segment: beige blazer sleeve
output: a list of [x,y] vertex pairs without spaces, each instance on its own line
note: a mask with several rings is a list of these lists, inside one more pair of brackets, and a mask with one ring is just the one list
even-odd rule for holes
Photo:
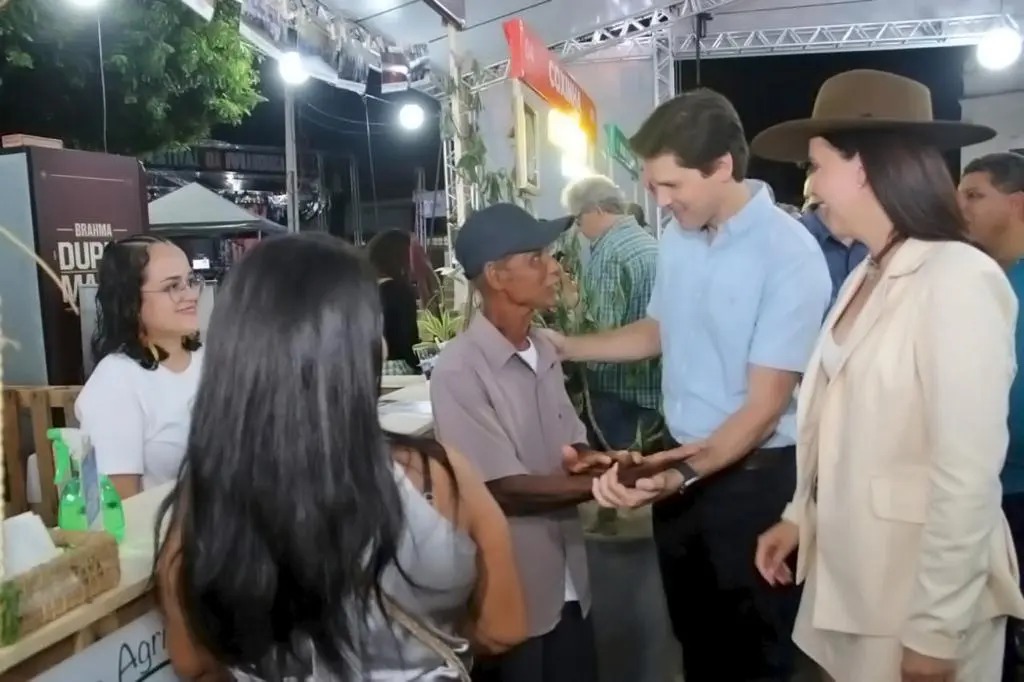
[[973,621],[988,576],[991,534],[1000,528],[1000,474],[1008,444],[1008,395],[1016,370],[1014,337],[1018,302],[1002,270],[983,254],[958,251],[938,259],[929,270],[916,345],[926,427],[930,443],[930,494],[919,559],[917,584],[902,637],[904,646],[925,655],[943,659],[956,659],[958,642]]

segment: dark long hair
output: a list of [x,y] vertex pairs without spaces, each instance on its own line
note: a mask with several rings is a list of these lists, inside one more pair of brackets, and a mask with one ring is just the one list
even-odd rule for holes
[[893,226],[898,239],[912,238],[927,241],[969,241],[966,224],[957,200],[957,191],[948,167],[940,152],[925,141],[894,132],[858,131],[828,134],[823,137],[847,160],[859,154],[869,184]]
[[160,511],[158,527],[170,511],[172,528],[181,538],[177,591],[190,633],[223,664],[269,680],[281,679],[309,644],[321,662],[342,681],[352,675],[347,660],[361,660],[368,609],[379,600],[381,572],[394,563],[404,520],[402,500],[393,473],[392,447],[407,446],[441,459],[450,476],[451,468],[438,444],[385,434],[380,427],[377,406],[380,387],[382,316],[374,269],[354,248],[329,235],[311,233],[281,237],[256,246],[228,275],[211,318],[204,368],[196,399],[186,455],[176,487]]
[[412,239],[411,233],[398,229],[388,229],[375,234],[366,245],[368,257],[375,268],[379,277],[392,279],[413,285],[411,266],[410,250]]
[[[94,362],[98,364],[106,355],[121,352],[146,369],[154,371],[167,356],[165,349],[156,347],[156,358],[151,349],[143,345],[140,315],[142,303],[142,289],[149,260],[149,248],[157,244],[172,243],[165,239],[150,235],[136,235],[108,243],[105,248],[98,266],[96,303],[97,317],[91,345]],[[198,350],[201,346],[198,333],[182,339],[182,346],[189,351]]]
[[377,233],[367,244],[368,257],[376,269],[379,277],[392,279],[412,287],[415,291],[421,307],[436,309],[438,303],[436,299],[439,288],[439,282],[434,272],[427,253],[408,230],[390,229]]

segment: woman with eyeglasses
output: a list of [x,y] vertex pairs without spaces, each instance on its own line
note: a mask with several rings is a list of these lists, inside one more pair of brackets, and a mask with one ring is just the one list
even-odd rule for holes
[[184,454],[191,421],[191,409],[199,382],[203,354],[199,338],[198,302],[204,281],[192,272],[187,255],[170,241],[142,234],[113,242],[106,246],[98,268],[97,323],[91,346],[96,365],[75,404],[76,416],[95,449],[99,472],[108,475],[123,499],[176,478]]

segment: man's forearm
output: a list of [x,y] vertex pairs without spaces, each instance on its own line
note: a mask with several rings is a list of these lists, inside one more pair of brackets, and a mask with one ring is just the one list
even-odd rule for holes
[[780,417],[780,409],[770,408],[747,404],[728,418],[711,436],[702,450],[685,461],[702,477],[711,475],[733,464],[758,447],[774,433]]
[[645,318],[626,326],[616,329],[589,335],[568,338],[564,353],[572,360],[581,361],[626,362],[643,360],[660,355],[661,345],[659,323],[652,318]]
[[592,476],[583,474],[556,476],[519,475],[502,478],[487,483],[489,490],[504,512],[510,516],[520,516],[546,513],[576,506],[592,498]]

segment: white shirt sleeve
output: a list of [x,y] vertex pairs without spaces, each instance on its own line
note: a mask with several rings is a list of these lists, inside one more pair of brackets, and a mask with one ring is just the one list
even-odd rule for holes
[[96,366],[75,403],[75,411],[82,430],[87,434],[96,452],[97,466],[100,473],[108,475],[144,475],[144,453],[145,415],[133,374],[138,371],[146,371],[134,365],[132,360],[116,356],[107,356]]

